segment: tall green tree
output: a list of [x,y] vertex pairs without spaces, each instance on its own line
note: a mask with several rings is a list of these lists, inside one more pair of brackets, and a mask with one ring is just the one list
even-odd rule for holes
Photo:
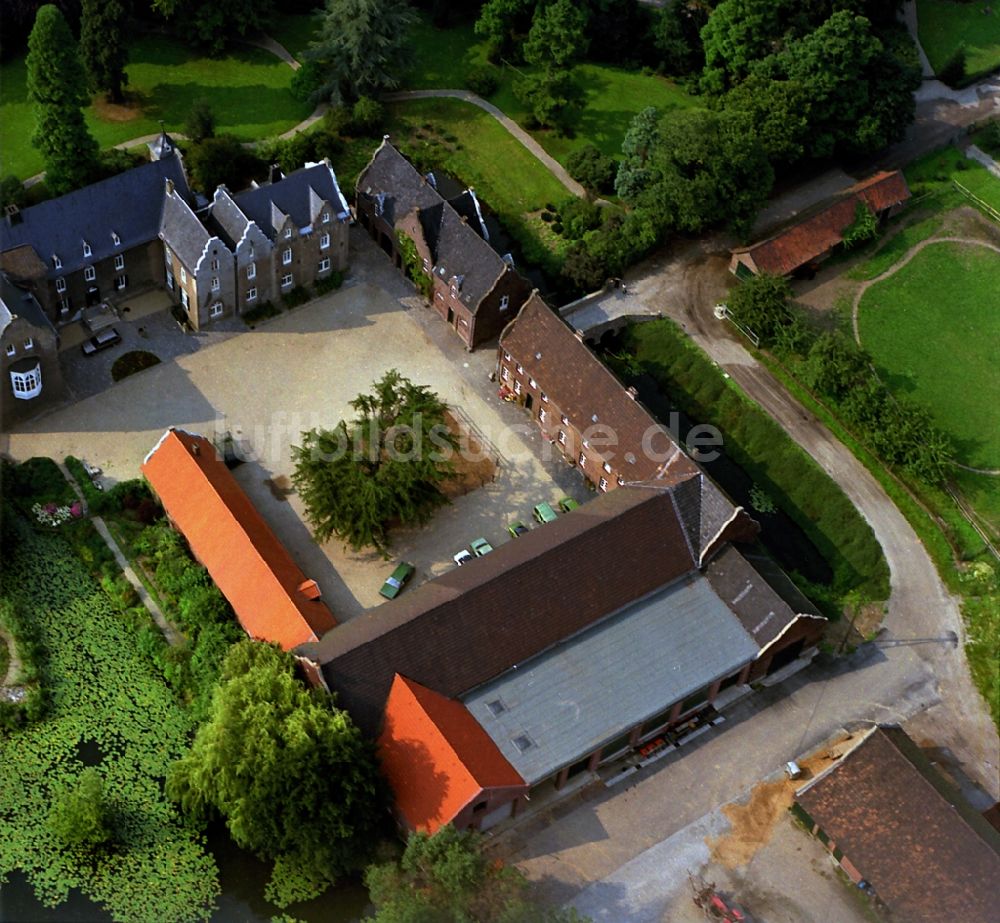
[[323,542],[335,534],[356,549],[368,546],[383,550],[387,547],[389,522],[396,521],[404,525],[425,522],[436,508],[447,501],[439,486],[454,472],[451,456],[458,446],[445,421],[446,405],[428,388],[414,384],[392,369],[374,384],[372,394],[361,394],[350,403],[357,415],[351,422],[341,421],[334,430],[313,429],[302,434],[302,445],[291,447],[296,468],[292,478],[301,496],[316,539]]
[[103,92],[112,103],[121,103],[124,99],[123,88],[127,82],[125,67],[128,62],[128,53],[126,42],[130,9],[127,0],[82,0],[80,43],[81,55],[89,76],[91,89],[95,92]]
[[536,0],[487,0],[482,9],[474,27],[476,34],[487,40],[490,59],[495,61],[501,57],[512,54],[531,26]]
[[577,911],[541,907],[532,900],[529,883],[520,871],[484,855],[481,836],[449,826],[442,827],[433,837],[422,833],[411,834],[400,861],[370,866],[366,872],[365,881],[376,909],[370,923],[528,923],[584,923]]
[[381,784],[372,747],[328,693],[307,689],[295,674],[295,659],[275,646],[246,639],[230,648],[225,659],[210,716],[199,729],[189,753],[171,766],[167,781],[167,793],[188,815],[202,821],[221,815],[235,843],[263,858],[281,859],[278,869],[297,868],[301,893],[316,892],[365,860],[383,811]]
[[42,153],[46,168],[46,184],[53,193],[62,194],[86,184],[96,172],[98,146],[86,127],[82,109],[89,101],[86,76],[74,38],[62,14],[56,6],[48,4],[39,9],[28,43],[27,70],[28,96],[35,108],[35,129],[31,142]]
[[786,278],[775,275],[762,273],[743,282],[730,293],[728,306],[735,319],[749,328],[761,338],[762,344],[767,345],[776,339],[780,330],[792,322],[793,315],[790,309],[791,289]]
[[352,102],[364,95],[376,97],[382,92],[396,87],[409,59],[409,34],[416,21],[416,15],[406,0],[326,0],[325,6],[317,15],[320,23],[316,38],[304,55],[311,71],[316,97],[338,103],[345,100]]
[[563,69],[585,55],[589,42],[586,32],[588,18],[587,9],[570,0],[556,0],[547,4],[539,4],[536,8],[528,38],[523,47],[524,58],[529,64],[548,69]]
[[623,159],[619,167],[615,183],[615,192],[624,199],[634,201],[642,191],[648,188],[656,178],[650,159],[660,140],[660,113],[653,107],[647,107],[639,112],[633,119],[625,135],[622,147]]

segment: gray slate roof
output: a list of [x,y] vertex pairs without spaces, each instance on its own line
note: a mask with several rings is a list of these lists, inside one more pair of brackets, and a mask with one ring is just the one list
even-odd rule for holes
[[[694,573],[630,606],[606,620],[464,697],[462,701],[508,760],[529,784],[534,784],[638,724],[753,660],[759,649],[703,576]],[[532,744],[522,751],[513,741],[525,734]],[[499,700],[505,710],[496,716],[488,705]]]
[[231,195],[224,186],[220,186],[216,191],[208,218],[206,222],[210,230],[226,243],[229,248],[235,252],[236,247],[250,222],[233,199]]
[[233,195],[234,201],[247,217],[256,223],[263,233],[273,240],[275,236],[274,217],[275,210],[291,217],[296,227],[301,229],[313,224],[316,206],[319,200],[330,201],[333,212],[332,217],[342,221],[349,219],[349,207],[340,189],[334,172],[326,162],[307,166],[290,174],[272,185],[265,185]]
[[399,151],[386,141],[382,143],[367,168],[359,176],[356,193],[374,198],[382,197],[382,215],[389,224],[394,224],[415,209],[431,208],[445,201],[434,188]]
[[[0,222],[0,252],[24,245],[31,246],[46,265],[48,279],[63,276],[99,261],[155,239],[159,230],[165,180],[172,180],[177,190],[187,199],[190,195],[180,158],[175,155],[139,166],[102,181],[21,211],[22,221],[12,226]],[[83,257],[83,241],[90,244],[92,257]],[[54,269],[52,255],[58,255],[62,262],[62,269]],[[114,244],[111,233],[117,233],[121,241],[120,247]]]
[[190,270],[194,269],[204,251],[211,236],[202,223],[183,199],[175,193],[165,196],[159,232],[161,239],[173,250],[184,265]]
[[0,336],[15,316],[23,318],[36,327],[54,329],[52,324],[33,295],[29,292],[12,283],[5,274],[0,273]]

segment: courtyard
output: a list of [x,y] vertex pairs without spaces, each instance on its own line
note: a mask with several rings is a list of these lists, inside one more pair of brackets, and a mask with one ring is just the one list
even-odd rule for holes
[[[570,494],[582,502],[590,494],[582,478],[539,436],[533,422],[516,407],[500,402],[489,378],[496,354],[489,347],[471,355],[393,272],[384,256],[365,240],[353,239],[355,275],[344,288],[241,334],[231,334],[193,352],[179,354],[84,399],[25,424],[0,439],[0,449],[19,461],[40,454],[60,460],[70,453],[102,468],[109,482],[136,477],[145,456],[168,427],[175,426],[213,437],[228,430],[250,448],[234,475],[306,574],[316,580],[338,620],[349,619],[382,601],[377,592],[399,557],[416,565],[415,584],[452,568],[452,555],[481,535],[495,546],[509,538],[505,526],[516,518],[530,523],[532,506]],[[353,553],[336,540],[318,546],[311,537],[291,481],[291,447],[305,428],[330,427],[353,414],[349,402],[392,368],[437,392],[475,432],[498,466],[494,479],[443,507],[425,527],[393,532],[393,561],[374,553]],[[146,347],[157,352],[155,336]]]

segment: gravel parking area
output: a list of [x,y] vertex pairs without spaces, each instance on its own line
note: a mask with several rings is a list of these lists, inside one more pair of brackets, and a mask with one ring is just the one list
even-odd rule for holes
[[[241,334],[218,334],[215,342],[194,352],[183,352],[78,402],[33,420],[0,439],[0,448],[19,460],[42,454],[59,459],[70,453],[101,466],[110,481],[136,477],[142,460],[166,428],[174,424],[209,436],[228,430],[253,446],[253,457],[233,472],[306,573],[316,579],[338,619],[347,619],[382,601],[377,591],[394,564],[374,554],[354,554],[333,541],[317,547],[303,521],[298,497],[290,492],[291,447],[304,429],[332,425],[351,412],[348,402],[392,367],[418,383],[427,385],[466,415],[495,447],[501,460],[497,480],[454,501],[422,529],[399,531],[393,553],[417,565],[416,582],[452,567],[451,555],[481,535],[496,546],[507,538],[506,524],[515,518],[530,521],[531,507],[542,500],[554,502],[568,492],[583,502],[590,494],[578,472],[564,463],[521,410],[497,400],[495,384],[488,379],[496,355],[489,349],[467,354],[456,336],[416,299],[373,244],[354,238],[352,276],[344,288]],[[150,337],[149,350],[163,356],[158,344],[169,342],[169,330]],[[94,357],[93,376],[97,379],[109,357]],[[160,314],[141,319],[148,330]],[[546,451],[557,457],[546,463]]]

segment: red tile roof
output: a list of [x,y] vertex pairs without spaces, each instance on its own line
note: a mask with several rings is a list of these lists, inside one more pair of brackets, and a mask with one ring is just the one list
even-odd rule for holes
[[141,469],[173,523],[183,533],[195,557],[202,563],[235,612],[244,629],[251,638],[279,643],[286,650],[316,640],[337,624],[329,609],[311,593],[309,582],[220,459],[209,439],[171,428],[145,459]]
[[397,812],[411,829],[432,833],[452,820],[486,789],[527,789],[527,785],[462,703],[452,700],[396,673],[386,705],[385,725],[379,740],[379,750],[382,766],[395,794]]
[[854,221],[857,203],[864,202],[875,214],[910,199],[910,192],[902,173],[898,171],[888,172],[883,171],[843,191],[835,201],[816,213],[768,239],[748,247],[733,250],[733,269],[737,262],[744,262],[756,272],[785,275],[823,254],[842,241],[843,231]]
[[931,923],[997,920],[1000,906],[1000,836],[935,770],[911,739],[897,727],[877,727],[830,769],[797,793],[796,800],[831,839],[899,919],[912,923]]

